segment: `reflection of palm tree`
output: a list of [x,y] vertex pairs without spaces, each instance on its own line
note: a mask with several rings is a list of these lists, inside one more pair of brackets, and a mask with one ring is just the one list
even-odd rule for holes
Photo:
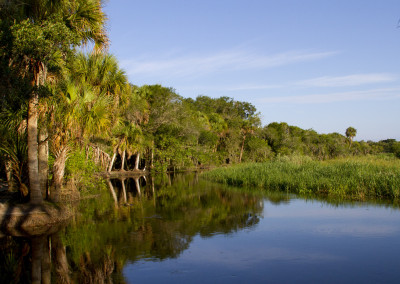
[[139,178],[134,178],[136,189],[140,197],[141,194],[141,192]]
[[100,258],[97,261],[92,259],[90,252],[87,252],[82,255],[81,258],[79,270],[79,275],[78,279],[79,283],[112,283],[111,276],[115,269],[114,251],[113,247],[109,245],[104,248]]
[[31,259],[32,257],[31,266],[31,277],[32,283],[36,284],[40,284],[42,281],[41,282],[42,270],[42,263],[43,249],[45,238],[46,237],[40,236],[39,237],[35,237],[31,239]]
[[[60,232],[55,233],[48,237],[43,235],[31,238],[31,283],[51,283],[51,253],[53,253],[53,258],[54,262],[53,265],[55,273],[57,277],[57,283],[71,283],[69,266],[65,248],[61,239]],[[51,250],[49,245],[51,242]]]
[[127,196],[125,183],[125,179],[121,179],[122,187],[122,191],[123,199],[124,203],[127,203]]
[[44,241],[43,248],[42,267],[42,284],[50,284],[51,282],[51,251],[50,244],[51,244],[49,236],[46,236]]
[[108,180],[106,181],[109,189],[114,201],[116,208],[118,205],[118,201],[117,196],[115,192],[114,185],[113,187],[112,183],[110,179],[106,179]]
[[54,262],[55,270],[58,282],[59,283],[71,283],[70,275],[70,271],[67,257],[65,247],[62,242],[60,232],[58,232],[52,235],[51,234],[51,238],[52,250],[54,254]]

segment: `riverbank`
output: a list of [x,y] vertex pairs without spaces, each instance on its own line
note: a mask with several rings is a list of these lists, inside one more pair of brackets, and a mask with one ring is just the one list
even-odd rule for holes
[[58,205],[46,202],[41,205],[24,204],[4,203],[0,204],[0,231],[5,234],[16,236],[29,236],[49,234],[57,230],[58,227],[66,223],[73,215],[73,205]]
[[372,198],[396,200],[400,198],[400,160],[393,157],[381,156],[370,156],[368,157],[356,157],[344,159],[338,159],[326,161],[316,161],[306,158],[298,157],[277,159],[266,163],[255,163],[243,164],[230,167],[217,169],[204,173],[204,176],[210,180],[231,185],[252,187],[268,191],[283,191],[298,194],[321,194],[333,196],[340,196],[356,200],[363,200]]
[[42,205],[35,205],[28,203],[21,203],[19,193],[17,192],[9,192],[6,184],[4,184],[0,189],[0,237],[4,234],[16,236],[33,236],[37,235],[50,234],[58,230],[59,227],[64,225],[73,215],[73,203],[64,204],[57,204],[45,201]]

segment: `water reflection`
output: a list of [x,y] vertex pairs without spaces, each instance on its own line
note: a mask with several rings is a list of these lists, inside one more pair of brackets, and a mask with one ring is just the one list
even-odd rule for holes
[[229,189],[219,185],[210,184],[198,179],[197,174],[181,175],[114,179],[106,181],[108,192],[104,192],[98,198],[83,200],[77,213],[66,227],[53,234],[26,238],[7,236],[0,239],[1,254],[0,263],[0,283],[126,283],[122,274],[123,266],[142,260],[161,260],[177,257],[187,250],[196,235],[206,238],[220,234],[228,234],[256,226],[259,222],[263,211],[262,197]]
[[65,247],[62,240],[62,231],[49,235],[35,236],[31,238],[13,237],[4,237],[0,239],[0,246],[2,253],[0,259],[1,265],[0,272],[0,283],[51,283],[55,282],[60,283],[70,283],[70,272]]
[[400,276],[398,265],[400,261],[400,211],[371,204],[353,203],[340,203],[336,200],[299,199],[284,193],[271,193],[267,196],[253,194],[254,190],[237,189],[204,181],[195,174],[115,179],[106,181],[106,186],[97,198],[82,200],[76,213],[68,225],[51,234],[29,238],[6,236],[0,239],[0,283],[155,283],[207,283],[211,282],[226,283],[353,283],[356,278],[358,282],[397,283]]
[[[116,178],[112,179],[107,179],[106,181],[108,188],[116,206],[122,205],[128,203],[128,197],[131,202],[133,197],[141,195],[141,188],[147,184],[147,178],[144,176],[136,176],[134,177],[124,177],[117,179]],[[154,182],[154,178],[151,178],[152,183],[151,188],[154,194],[155,187]]]

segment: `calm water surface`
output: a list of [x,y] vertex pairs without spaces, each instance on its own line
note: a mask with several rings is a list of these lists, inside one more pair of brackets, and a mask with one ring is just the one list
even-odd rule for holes
[[[32,263],[50,259],[52,273],[42,264],[42,280],[48,278],[53,282],[98,283],[102,281],[116,283],[399,283],[400,275],[400,210],[393,207],[368,203],[331,203],[327,201],[307,200],[283,194],[263,195],[244,190],[209,183],[193,175],[161,177],[144,180],[127,179],[123,182],[114,179],[108,185],[108,190],[100,197],[82,202],[75,217],[68,226],[56,234],[40,238],[4,237],[0,239],[1,256],[0,281],[12,281],[17,276],[21,279],[28,279],[37,266],[32,269]],[[43,248],[41,254],[33,253],[38,244]]]

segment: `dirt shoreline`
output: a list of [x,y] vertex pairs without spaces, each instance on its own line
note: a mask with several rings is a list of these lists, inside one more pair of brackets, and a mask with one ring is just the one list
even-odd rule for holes
[[15,236],[33,236],[49,234],[56,232],[60,227],[67,223],[69,219],[73,216],[73,210],[69,205],[65,205],[58,207],[53,204],[34,205],[26,204],[3,204],[0,208],[0,229],[3,234]]
[[67,223],[74,213],[74,205],[71,203],[63,203],[58,204],[47,202],[46,201],[40,205],[35,205],[27,203],[19,203],[16,199],[17,194],[2,190],[0,193],[0,237],[5,235],[20,236],[34,236],[54,233],[56,231],[62,226]]

